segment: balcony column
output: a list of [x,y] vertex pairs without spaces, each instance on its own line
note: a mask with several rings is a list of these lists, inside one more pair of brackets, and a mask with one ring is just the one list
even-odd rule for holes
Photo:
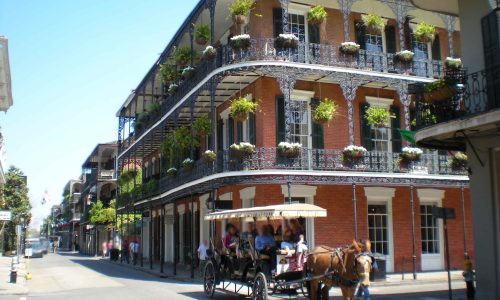
[[289,30],[288,21],[288,6],[290,1],[288,0],[279,0],[282,10],[282,19],[283,33],[287,33],[291,30]]
[[[146,136],[142,139],[141,144],[141,158],[142,166],[141,183],[141,188],[144,183],[145,179],[145,168],[144,151],[144,140],[148,137]],[[144,190],[142,187],[141,190],[141,199],[144,198]]]
[[215,29],[215,12],[217,0],[207,0],[205,4],[207,9],[209,10],[210,18],[210,26],[211,30],[210,41],[210,45],[212,45],[213,46],[215,42],[215,33],[214,35]]
[[354,124],[353,105],[356,95],[357,89],[367,81],[357,78],[352,75],[346,75],[348,76],[338,78],[339,84],[342,90],[344,96],[347,102],[348,112],[348,124],[349,144],[353,146],[355,142],[354,133]]
[[190,66],[192,67],[194,65],[193,60],[194,58],[192,54],[194,51],[194,24],[191,24],[189,27],[189,31],[190,45],[190,49],[191,53],[190,58]]
[[346,42],[350,40],[349,35],[349,16],[351,11],[352,5],[358,0],[337,0],[338,3],[341,9],[343,16],[343,27],[344,41],[346,41]]
[[[174,151],[174,156],[173,163],[177,168],[177,163],[180,163],[183,158],[179,158],[179,154],[178,151]],[[176,110],[174,113],[174,130],[177,130],[178,128],[178,124],[179,110]],[[174,136],[174,143],[175,141],[175,134]]]
[[190,158],[194,160],[194,147],[193,143],[194,135],[194,130],[193,126],[194,122],[194,109],[196,98],[194,95],[190,101]]
[[215,147],[216,139],[216,111],[215,107],[216,87],[216,83],[214,78],[213,78],[210,83],[210,115],[211,127],[210,144],[207,148],[213,150],[211,151],[217,152],[216,145]]
[[449,15],[442,14],[438,14],[441,18],[445,25],[445,29],[447,30],[448,42],[448,53],[450,57],[454,57],[453,35],[453,34],[455,30],[455,26],[457,19],[457,17]]
[[398,26],[399,44],[399,51],[405,50],[404,26],[406,19],[407,14],[408,16],[408,11],[414,7],[411,4],[408,0],[380,0],[384,3],[393,11]]
[[396,85],[396,89],[403,107],[404,119],[404,126],[405,130],[410,130],[410,123],[411,125],[410,116],[410,111],[411,97],[408,92],[408,84],[407,82],[403,80],[399,80]]

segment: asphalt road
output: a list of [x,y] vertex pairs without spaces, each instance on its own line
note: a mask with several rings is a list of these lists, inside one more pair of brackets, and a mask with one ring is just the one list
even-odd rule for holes
[[[44,299],[57,300],[61,299],[84,300],[110,300],[165,299],[169,300],[178,299],[205,299],[201,284],[176,281],[157,277],[146,273],[96,259],[74,254],[48,254],[44,258],[31,260],[31,272],[34,278],[26,284],[31,292],[25,296],[3,296],[2,299],[11,300],[25,300]],[[372,299],[403,299],[407,300],[418,299],[422,300],[447,299],[446,285],[442,283],[404,286],[378,287],[372,289]],[[215,299],[236,299],[244,297],[217,292]],[[463,290],[454,291],[455,299],[465,299]],[[338,290],[333,290],[331,299],[340,299]]]

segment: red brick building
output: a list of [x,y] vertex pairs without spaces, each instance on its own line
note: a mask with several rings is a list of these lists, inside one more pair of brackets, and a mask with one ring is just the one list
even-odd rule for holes
[[[244,24],[236,26],[228,16],[228,0],[207,0],[198,4],[144,79],[119,110],[119,140],[118,171],[123,173],[141,168],[142,180],[134,180],[135,190],[119,194],[119,216],[133,211],[142,213],[142,258],[169,263],[190,263],[200,242],[209,238],[209,225],[202,218],[212,208],[235,208],[283,203],[288,200],[313,203],[327,209],[329,217],[305,222],[309,244],[343,245],[355,238],[371,239],[375,252],[386,258],[388,272],[411,271],[414,255],[417,270],[436,270],[445,268],[443,225],[431,215],[432,206],[453,207],[458,218],[449,222],[451,262],[453,268],[461,268],[464,250],[473,255],[468,184],[465,170],[452,170],[448,165],[449,154],[430,150],[423,153],[420,160],[406,166],[399,163],[400,151],[409,144],[401,138],[400,129],[411,130],[414,117],[412,100],[408,92],[408,83],[429,82],[446,75],[443,58],[459,54],[459,26],[452,17],[422,11],[405,1],[334,1],[326,9],[329,17],[320,25],[308,24],[307,15],[312,5],[311,1],[256,1]],[[241,97],[256,102],[259,108],[246,121],[238,122],[231,117],[231,101]],[[333,100],[339,107],[331,123],[319,125],[312,121],[317,104],[325,98]],[[197,27],[208,24],[212,32],[208,44],[216,49],[214,59],[196,59],[206,47],[197,44]],[[394,115],[384,127],[368,125],[365,115],[367,107],[377,107]],[[422,21],[436,26],[436,36],[432,42],[420,42],[413,35],[413,29]],[[350,165],[343,161],[342,152],[347,145],[363,146],[368,150],[358,164]],[[363,15],[380,15],[386,26],[378,33],[368,33],[363,25]],[[299,142],[302,146],[296,158],[282,158],[277,149],[279,142]],[[256,152],[243,158],[232,157],[229,146],[245,141],[256,146]],[[275,39],[283,32],[292,33],[299,39],[295,49],[276,48]],[[249,34],[249,49],[235,49],[229,41],[241,33]],[[183,70],[182,64],[194,66],[194,76],[165,76],[165,69]],[[193,124],[200,118],[210,119],[209,134],[200,136]],[[341,42],[358,43],[360,49],[353,54],[341,52]],[[398,61],[396,52],[411,50],[414,58],[408,62]],[[216,153],[216,160],[209,164],[202,158],[207,149]],[[179,49],[194,51],[187,62],[179,58]],[[214,235],[221,237],[223,224],[217,224]],[[182,164],[186,158],[194,160],[187,166]]]

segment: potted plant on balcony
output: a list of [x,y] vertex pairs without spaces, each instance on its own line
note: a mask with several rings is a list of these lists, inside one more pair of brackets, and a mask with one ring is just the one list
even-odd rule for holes
[[216,159],[216,155],[214,151],[210,150],[206,150],[203,154],[202,156],[204,161],[208,163],[209,164],[213,163]]
[[175,49],[175,59],[177,64],[181,66],[185,66],[189,64],[192,61],[190,60],[195,58],[195,53],[189,48],[191,47],[183,46],[185,47],[180,47]]
[[299,41],[298,37],[293,34],[279,34],[275,41],[275,47],[281,49],[295,49],[298,47],[298,43]]
[[202,45],[206,45],[207,43],[210,39],[211,31],[210,33],[210,28],[208,25],[202,24],[204,25],[200,25],[196,26],[195,33],[195,39],[197,44]]
[[466,170],[467,169],[468,161],[467,155],[463,153],[459,152],[455,154],[448,160],[448,165],[451,169],[452,171],[457,172],[461,172]]
[[245,97],[240,97],[231,101],[230,110],[230,116],[235,120],[238,122],[243,122],[247,120],[250,113],[255,113],[256,110],[258,106],[257,103],[253,102]]
[[147,110],[149,114],[151,117],[155,117],[159,115],[161,111],[161,103],[156,101],[152,102],[150,102],[147,106]]
[[230,45],[234,51],[246,51],[251,45],[250,35],[246,34],[240,34],[242,35],[237,35],[230,38]]
[[249,13],[253,6],[253,0],[234,0],[229,6],[229,13],[233,20],[235,24],[240,25],[246,23],[246,17]]
[[462,66],[462,63],[460,58],[456,58],[448,57],[445,60],[445,65],[447,69],[454,70],[460,70]]
[[338,108],[338,106],[333,100],[328,98],[324,98],[314,109],[313,114],[313,121],[318,124],[326,124],[332,121],[337,112]]
[[203,59],[208,60],[213,60],[216,56],[216,49],[212,46],[207,46],[203,52]]
[[255,145],[246,142],[242,142],[238,144],[232,144],[229,148],[231,158],[232,157],[236,158],[240,158],[252,155],[256,151],[255,146]]
[[[420,125],[427,126],[432,125],[437,123],[437,116],[432,112],[430,108],[426,108],[419,112],[420,116]],[[417,121],[415,117],[411,122],[412,127],[413,126],[417,126]]]
[[319,5],[318,5],[311,7],[311,8],[308,13],[307,16],[308,23],[312,25],[317,25],[315,26],[322,24],[326,19],[328,15],[324,7]]
[[359,53],[360,45],[354,42],[343,42],[340,47],[340,51],[345,54],[352,55]]
[[194,75],[195,69],[193,67],[189,66],[187,66],[187,67],[183,69],[182,74],[183,78],[187,80],[192,78]]
[[387,109],[381,107],[377,107],[371,106],[366,109],[364,117],[367,122],[367,124],[371,126],[372,125],[378,128],[388,127],[390,123],[389,123],[391,118],[395,118],[396,116],[395,115],[390,113]]
[[197,135],[203,137],[209,135],[211,131],[211,123],[210,119],[206,116],[204,116],[197,118],[193,123],[193,127]]
[[303,146],[299,143],[295,143],[281,142],[278,145],[278,154],[283,157],[291,159],[296,158],[300,155],[302,147]]
[[401,50],[403,51],[396,52],[395,56],[398,61],[407,63],[412,61],[414,57],[414,52],[413,52],[409,50]]
[[362,16],[363,25],[368,33],[374,35],[381,35],[381,34],[385,27],[385,23],[383,19],[379,16],[374,14],[368,14]]
[[424,22],[420,22],[422,23],[417,24],[413,33],[414,37],[419,41],[423,43],[426,43],[431,42],[435,39],[436,29],[434,25],[428,24]]
[[168,91],[168,92],[171,96],[175,95],[178,89],[178,85],[174,83],[173,83],[171,84],[170,85]]
[[192,171],[194,167],[194,161],[192,159],[188,158],[186,158],[182,163],[182,167],[183,171],[188,172]]
[[176,168],[172,167],[168,169],[167,172],[167,176],[171,178],[175,178],[177,176],[178,172],[178,170]]
[[424,152],[420,149],[415,147],[404,147],[399,155],[399,160],[398,160],[400,168],[408,168],[409,163],[412,163],[420,161],[422,153]]
[[427,102],[438,101],[448,100],[455,96],[458,92],[455,83],[450,79],[441,78],[433,82],[428,83],[424,85],[424,98]]
[[178,77],[178,73],[176,69],[172,64],[168,63],[164,63],[160,65],[159,76],[162,81],[162,82],[167,84],[172,82],[176,80]]
[[362,162],[364,156],[367,151],[365,147],[353,145],[349,145],[343,149],[342,153],[340,158],[344,166],[349,167],[353,167]]

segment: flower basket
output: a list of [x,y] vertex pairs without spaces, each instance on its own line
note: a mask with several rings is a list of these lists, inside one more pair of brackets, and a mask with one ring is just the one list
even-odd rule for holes
[[338,109],[338,106],[333,100],[326,98],[320,102],[314,109],[313,114],[313,121],[317,124],[323,125],[328,123],[332,121],[332,120],[336,114]]
[[256,152],[255,145],[246,142],[242,142],[238,144],[232,144],[229,148],[230,152],[230,156],[234,158],[241,158],[246,157],[251,155]]
[[454,84],[454,83],[442,78],[432,82],[424,85],[424,99],[428,102],[448,100],[455,96],[459,92]]
[[369,15],[363,15],[362,20],[366,30],[369,34],[376,35],[381,35],[381,34],[385,27],[385,23],[381,17],[377,15],[371,14],[367,14]]
[[239,158],[243,157],[243,153],[241,149],[240,148],[239,144],[232,144],[229,148],[229,153],[231,157],[235,158]]
[[237,25],[241,25],[245,24],[247,19],[245,15],[234,15],[233,18],[233,22]]
[[203,156],[203,160],[209,164],[213,163],[216,159],[216,155],[215,152],[211,151],[212,150],[208,150],[204,152],[202,158]]
[[230,40],[230,45],[234,51],[245,51],[249,49],[251,45],[250,35],[246,34],[242,34],[242,35],[233,36]]
[[399,162],[408,164],[414,162],[420,161],[423,152],[421,149],[412,147],[406,147],[402,149],[402,153],[399,154]]
[[445,65],[447,69],[452,70],[460,70],[462,66],[462,63],[460,58],[456,58],[448,57],[445,60]]
[[169,86],[168,93],[172,96],[174,96],[176,93],[178,89],[178,85],[176,84],[172,84]]
[[462,153],[457,153],[452,157],[448,160],[448,164],[452,171],[457,172],[461,172],[467,170],[468,164],[468,160],[467,155],[466,155]]
[[296,158],[299,156],[301,151],[302,145],[298,143],[293,143],[281,142],[278,146],[278,152],[280,156],[291,159]]
[[215,48],[211,46],[207,46],[205,50],[203,52],[203,59],[208,60],[213,60],[216,56],[216,50]]
[[398,61],[407,63],[413,61],[414,55],[415,54],[411,51],[407,50],[403,50],[396,53],[395,56]]
[[359,146],[351,145],[347,147],[342,151],[341,160],[344,166],[349,167],[353,167],[362,162],[364,156],[367,151],[366,148]]
[[245,97],[241,97],[236,99],[235,99],[231,102],[230,111],[230,116],[235,120],[238,122],[243,122],[247,120],[249,115],[249,113],[255,113],[257,106],[258,105]]
[[194,68],[190,67],[186,67],[182,72],[182,76],[187,80],[193,78],[195,70]]
[[244,121],[248,120],[249,114],[245,112],[237,112],[232,115],[232,117],[233,119],[238,122],[246,122]]
[[276,38],[275,42],[275,46],[276,48],[289,49],[296,49],[298,46],[299,39],[293,34],[281,34]]
[[360,46],[359,44],[352,42],[342,42],[340,48],[340,52],[344,54],[351,55],[357,54],[359,52]]
[[169,168],[167,171],[167,176],[171,178],[175,178],[177,176],[178,172],[179,171],[175,168]]
[[326,19],[328,14],[323,6],[318,5],[311,8],[307,15],[307,19],[309,24],[317,26],[323,23]]
[[196,27],[195,34],[195,40],[197,44],[202,45],[206,45],[208,41],[210,38],[211,33],[210,28],[208,25],[203,24]]
[[186,158],[182,163],[182,165],[183,171],[188,172],[192,171],[194,167],[194,161],[189,158]]
[[378,107],[368,107],[365,112],[365,113],[364,117],[367,122],[368,125],[372,125],[378,128],[388,127],[390,124],[390,120],[391,118],[395,118],[395,115],[390,113],[389,111],[384,108]]
[[436,31],[435,26],[428,24],[424,22],[422,22],[416,25],[413,35],[419,41],[423,43],[428,43],[433,41],[434,40]]

